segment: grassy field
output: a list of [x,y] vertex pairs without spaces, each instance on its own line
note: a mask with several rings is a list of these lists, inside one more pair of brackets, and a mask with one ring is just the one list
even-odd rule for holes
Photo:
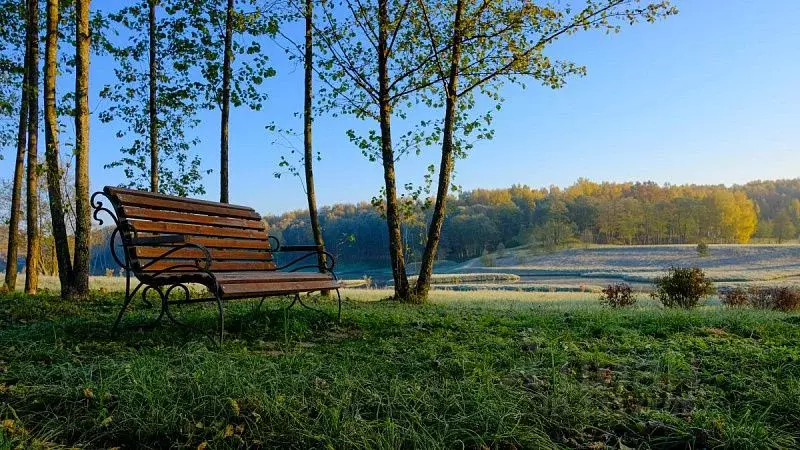
[[[314,311],[279,309],[288,302],[278,299],[256,312],[249,301],[229,304],[226,341],[219,349],[200,331],[167,325],[149,330],[130,325],[151,312],[137,302],[125,329],[114,335],[108,329],[120,300],[117,293],[99,293],[83,304],[66,304],[51,296],[0,295],[0,448],[59,446],[149,448],[177,447],[238,448],[710,448],[788,448],[800,444],[800,315],[705,306],[695,311],[666,311],[646,300],[632,310],[610,310],[599,307],[594,294],[490,292],[467,293],[435,291],[433,303],[416,308],[379,300],[389,291],[350,290],[341,325]],[[181,314],[190,325],[211,331],[216,321],[212,308],[193,308]],[[321,300],[319,306],[332,312],[334,306]]]
[[610,282],[622,280],[643,287],[656,277],[663,275],[669,266],[699,266],[720,286],[753,285],[800,285],[800,244],[757,244],[752,245],[709,245],[710,254],[704,257],[698,256],[695,245],[637,246],[595,246],[575,248],[552,252],[535,251],[525,247],[505,250],[503,257],[495,256],[495,267],[483,267],[480,258],[472,260],[460,266],[456,270],[465,272],[494,271],[514,273],[522,276],[522,282],[547,286],[578,286],[583,285],[595,288]]

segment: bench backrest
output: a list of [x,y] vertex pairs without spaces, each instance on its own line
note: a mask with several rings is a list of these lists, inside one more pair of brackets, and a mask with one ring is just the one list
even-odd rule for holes
[[[112,203],[119,221],[121,234],[128,243],[134,237],[148,237],[168,235],[183,235],[191,242],[209,248],[212,260],[211,271],[237,271],[274,270],[275,266],[270,247],[266,227],[261,217],[253,208],[108,186],[103,189]],[[192,265],[198,259],[204,259],[203,251],[193,248],[187,248],[175,251],[165,259],[147,266],[153,259],[162,255],[173,246],[180,246],[181,243],[156,245],[129,245],[126,249],[134,272],[144,275],[180,264]],[[192,271],[191,266],[176,270]]]

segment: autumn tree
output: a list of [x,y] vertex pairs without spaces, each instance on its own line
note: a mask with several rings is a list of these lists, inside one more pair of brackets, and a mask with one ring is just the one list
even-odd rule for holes
[[108,14],[109,21],[119,26],[113,27],[113,33],[118,39],[107,39],[104,48],[117,62],[114,72],[117,82],[105,86],[100,93],[101,97],[111,101],[110,107],[100,113],[100,120],[105,123],[120,123],[123,127],[116,133],[126,144],[121,148],[122,158],[106,165],[107,168],[121,167],[127,179],[127,187],[182,196],[206,193],[202,181],[203,172],[199,156],[189,153],[198,140],[187,135],[198,123],[196,116],[200,103],[196,98],[197,83],[190,77],[196,55],[187,18],[172,0],[142,0]]
[[439,86],[437,93],[444,110],[441,144],[441,157],[436,198],[419,276],[414,291],[415,297],[426,298],[430,286],[433,264],[436,257],[455,158],[464,150],[457,135],[471,133],[483,123],[491,124],[490,116],[483,114],[471,119],[469,112],[475,104],[475,95],[479,92],[491,101],[500,101],[499,87],[506,82],[519,83],[526,79],[532,79],[554,89],[563,86],[569,76],[585,74],[585,67],[566,60],[554,60],[544,52],[556,41],[580,31],[599,30],[617,33],[624,24],[632,24],[642,20],[651,22],[678,12],[668,1],[613,0],[587,1],[581,6],[537,3],[526,0],[511,1],[477,0],[443,0],[431,2],[418,0],[431,54],[435,55],[439,83],[431,86]]
[[772,234],[778,240],[778,244],[784,241],[796,238],[797,234],[797,230],[795,226],[792,222],[789,213],[785,211],[781,211],[774,220]]

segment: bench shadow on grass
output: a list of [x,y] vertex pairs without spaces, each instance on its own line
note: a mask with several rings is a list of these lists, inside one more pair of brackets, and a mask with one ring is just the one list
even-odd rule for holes
[[[119,326],[113,330],[113,324],[122,302],[121,296],[94,293],[91,299],[77,303],[65,302],[56,295],[45,293],[35,296],[0,296],[0,332],[6,331],[16,339],[24,338],[29,341],[63,341],[72,345],[117,343],[123,346],[138,349],[149,347],[181,347],[191,344],[217,348],[218,312],[215,304],[172,306],[169,311],[181,324],[174,323],[165,315],[157,320],[161,309],[159,304],[146,305],[138,298],[129,306]],[[263,347],[265,342],[278,344],[282,347],[323,340],[328,342],[345,339],[351,335],[354,324],[336,322],[335,301],[317,297],[311,297],[303,300],[318,310],[309,310],[298,305],[288,310],[292,298],[276,297],[267,299],[259,309],[259,299],[239,300],[225,303],[225,337],[222,346],[236,345]]]

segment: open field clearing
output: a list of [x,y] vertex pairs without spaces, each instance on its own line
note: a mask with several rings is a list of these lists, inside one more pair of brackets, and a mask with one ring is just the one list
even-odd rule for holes
[[[108,329],[121,300],[117,293],[97,293],[89,302],[67,304],[49,295],[0,297],[0,448],[17,446],[147,447],[270,448],[620,448],[624,446],[646,448],[787,448],[800,444],[800,314],[705,306],[693,311],[665,310],[646,300],[633,309],[613,310],[600,307],[595,294],[575,293],[471,292],[435,291],[431,305],[408,306],[382,301],[391,291],[348,289],[342,322],[303,308],[284,313],[288,300],[276,299],[254,312],[255,302],[232,302],[227,306],[227,341],[218,348],[200,331],[167,325],[150,329],[131,326],[154,312],[136,301],[124,329],[113,335]],[[188,307],[180,315],[197,329],[213,331],[216,318],[212,308]],[[321,299],[316,305],[331,312],[335,306]]]
[[532,253],[528,248],[507,249],[504,256],[495,258],[496,265],[492,267],[483,267],[479,258],[458,267],[459,272],[494,271],[519,274],[524,282],[548,285],[561,285],[578,286],[582,284],[595,286],[621,280],[640,286],[663,274],[669,266],[699,266],[718,284],[726,286],[744,284],[767,285],[800,285],[800,244],[780,245],[709,245],[710,256],[699,257],[694,245],[644,246],[594,246],[586,248],[576,248],[548,253]]

